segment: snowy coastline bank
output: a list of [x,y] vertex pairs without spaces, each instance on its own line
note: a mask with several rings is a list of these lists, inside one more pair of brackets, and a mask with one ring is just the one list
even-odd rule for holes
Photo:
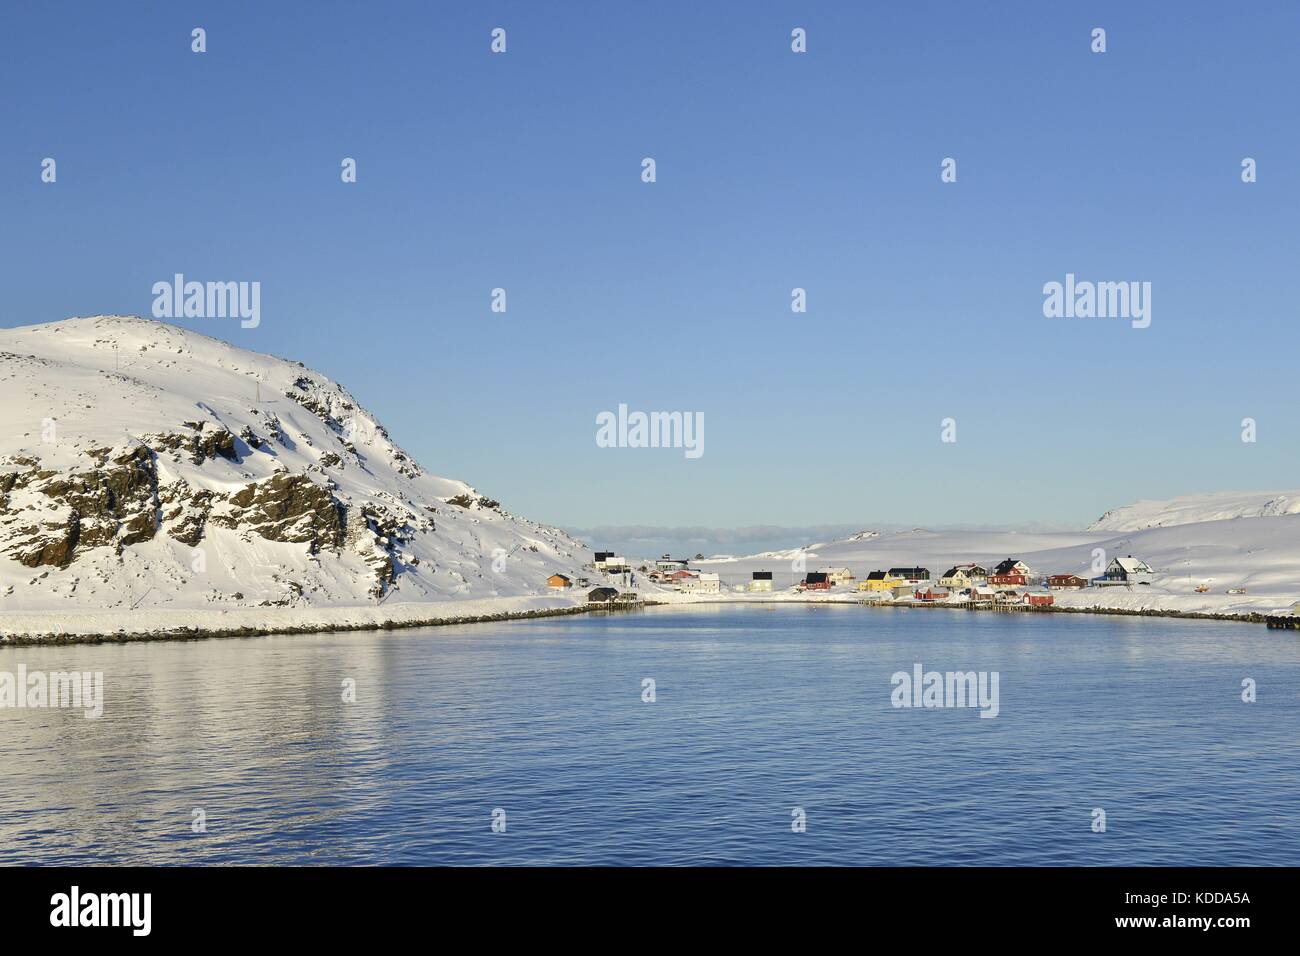
[[587,606],[568,596],[527,596],[353,607],[287,608],[270,607],[217,610],[154,609],[133,611],[109,610],[94,612],[38,611],[7,613],[0,617],[0,647],[37,644],[75,644],[158,640],[177,640],[363,630],[384,630],[525,619],[583,613]]
[[[215,638],[399,629],[522,620],[586,613],[626,613],[626,609],[592,608],[575,596],[509,597],[386,606],[290,609],[284,608],[248,608],[219,611],[157,609],[146,612],[105,611],[71,616],[64,612],[33,612],[6,614],[0,622],[0,646],[52,645],[194,640]],[[1266,611],[1186,610],[1145,606],[1130,607],[1069,604],[1011,610],[958,604],[868,601],[848,595],[800,594],[688,596],[655,592],[645,605],[673,607],[768,604],[826,604],[858,606],[872,610],[940,609],[997,613],[1074,613],[1264,623]]]

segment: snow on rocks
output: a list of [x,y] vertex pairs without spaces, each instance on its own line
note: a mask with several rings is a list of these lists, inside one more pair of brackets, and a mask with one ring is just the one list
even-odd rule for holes
[[245,607],[253,617],[269,608],[298,610],[318,622],[320,609],[505,599],[544,594],[550,573],[577,575],[591,553],[564,532],[512,515],[465,483],[430,475],[391,439],[386,429],[339,384],[297,363],[249,351],[169,324],[132,317],[100,316],[0,331],[0,611],[7,631],[20,612],[57,612],[67,627],[129,611],[137,624],[156,612],[205,615]]

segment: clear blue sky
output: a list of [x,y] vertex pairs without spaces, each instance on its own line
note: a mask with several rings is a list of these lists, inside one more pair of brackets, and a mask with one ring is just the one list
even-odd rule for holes
[[[519,513],[567,526],[1082,523],[1123,502],[1200,490],[1295,487],[1300,183],[1300,5],[1205,3],[200,3],[6,5],[0,17],[0,260],[4,268],[0,323],[11,326],[97,313],[150,314],[152,283],[172,277],[262,282],[262,326],[245,331],[230,319],[182,322],[240,345],[300,360],[344,382],[432,472],[466,479]],[[1065,276],[1153,283],[1153,324],[1043,318],[1041,286]],[[596,447],[595,415],[618,406],[705,413],[705,455]],[[358,159],[359,183],[340,183],[342,157]],[[508,30],[508,53],[489,53],[489,30]],[[808,289],[808,314],[789,311],[793,286]],[[808,54],[790,52],[792,27],[808,29]],[[958,183],[939,182],[940,160],[958,159]],[[957,444],[939,442],[941,418],[958,420]],[[508,313],[489,311],[489,291],[507,288]],[[57,158],[58,183],[40,183],[40,161]],[[1258,443],[1239,441],[1244,416],[1259,421]],[[640,182],[642,157],[657,159],[658,183]],[[1239,181],[1244,156],[1258,160],[1259,182]],[[208,30],[208,53],[189,51],[194,26]],[[1105,27],[1109,51],[1091,54],[1089,32]]]

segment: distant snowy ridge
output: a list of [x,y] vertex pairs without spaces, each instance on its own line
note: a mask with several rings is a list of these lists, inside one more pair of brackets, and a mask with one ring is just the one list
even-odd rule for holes
[[1221,492],[1182,496],[1163,501],[1143,500],[1107,512],[1090,526],[1089,530],[1120,532],[1241,518],[1270,517],[1300,514],[1300,491],[1284,492]]
[[565,532],[520,518],[465,483],[430,475],[391,439],[386,429],[342,386],[300,364],[245,350],[169,324],[132,317],[100,316],[0,331],[0,611],[367,606],[392,598],[405,603],[546,594],[546,576],[558,572],[574,577],[591,554]]

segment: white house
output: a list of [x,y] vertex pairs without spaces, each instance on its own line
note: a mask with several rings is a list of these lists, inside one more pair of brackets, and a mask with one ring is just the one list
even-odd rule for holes
[[721,586],[719,574],[711,572],[702,572],[697,576],[690,578],[683,578],[678,585],[681,591],[693,593],[715,594],[720,593]]
[[1103,586],[1142,584],[1150,585],[1153,581],[1154,571],[1143,561],[1130,556],[1113,559],[1107,567],[1103,576],[1094,580],[1094,585]]
[[770,571],[754,571],[747,590],[754,592],[770,592],[773,588],[773,573]]
[[821,573],[825,573],[832,585],[839,585],[847,583],[855,579],[852,573],[847,567],[827,567],[819,569]]

